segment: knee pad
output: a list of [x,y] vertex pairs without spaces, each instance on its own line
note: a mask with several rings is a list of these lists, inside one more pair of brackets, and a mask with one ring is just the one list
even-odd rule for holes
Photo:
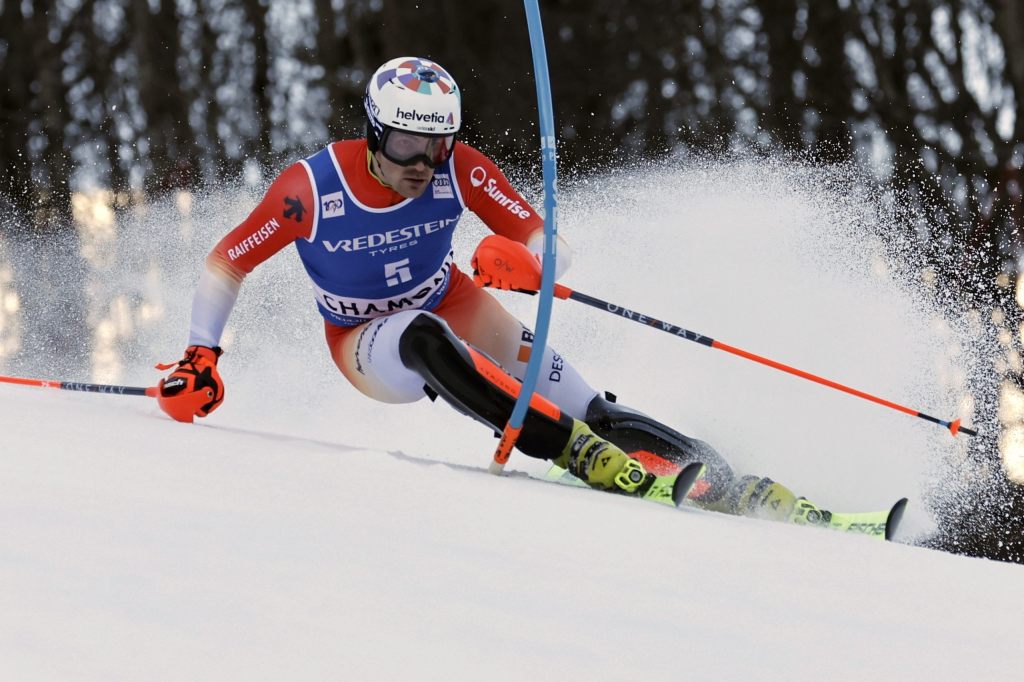
[[[627,452],[639,458],[653,473],[659,473],[659,468],[667,474],[663,461],[681,466],[697,460],[705,465],[704,480],[707,484],[698,497],[703,501],[708,502],[719,499],[733,481],[734,473],[724,459],[708,444],[700,440],[683,435],[652,418],[633,409],[615,403],[615,396],[606,392],[606,397],[596,396],[588,406],[586,422],[596,434],[611,441]],[[648,458],[644,453],[650,453],[654,458]],[[662,460],[660,468],[658,459]]]
[[[520,383],[486,356],[460,340],[443,320],[429,313],[419,313],[405,325],[399,343],[401,364],[418,375],[420,383],[431,397],[440,396],[457,410],[485,424],[496,432],[502,431],[512,412],[519,389]],[[571,432],[573,418],[562,414],[558,407],[538,394],[534,394],[517,445],[522,452],[531,456],[549,459],[559,454]]]

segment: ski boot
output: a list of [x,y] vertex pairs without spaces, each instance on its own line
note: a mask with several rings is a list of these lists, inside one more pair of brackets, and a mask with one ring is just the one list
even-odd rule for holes
[[832,516],[830,512],[821,509],[803,497],[797,498],[791,490],[767,477],[743,476],[734,482],[723,497],[708,508],[718,511],[731,514],[804,525],[828,526]]
[[755,476],[746,476],[737,480],[723,497],[712,506],[705,507],[716,511],[807,526],[812,526],[844,532],[853,532],[888,540],[892,540],[902,518],[907,502],[906,498],[899,499],[890,509],[873,512],[834,512],[823,509],[803,497],[798,498],[787,488],[769,479]]
[[579,420],[574,420],[571,435],[563,451],[554,463],[565,468],[592,487],[607,490],[613,490],[629,494],[636,493],[648,476],[646,470],[638,460],[631,458],[619,448],[610,442],[595,435],[587,424]]
[[634,496],[643,496],[656,477],[648,473],[640,461],[630,457],[617,446],[595,434],[585,422],[574,419],[573,429],[569,440],[560,456],[554,460],[555,464],[564,468],[593,488],[618,492]]

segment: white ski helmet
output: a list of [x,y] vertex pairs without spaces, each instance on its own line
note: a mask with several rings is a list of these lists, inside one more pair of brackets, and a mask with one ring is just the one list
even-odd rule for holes
[[390,60],[377,69],[368,82],[364,102],[368,122],[367,135],[370,150],[375,153],[381,146],[390,129],[430,137],[452,137],[451,143],[445,145],[449,150],[461,125],[461,94],[454,80],[443,67],[430,60],[416,57],[401,57]]

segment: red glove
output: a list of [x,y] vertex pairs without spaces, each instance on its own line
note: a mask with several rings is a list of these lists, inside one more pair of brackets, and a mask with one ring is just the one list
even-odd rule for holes
[[195,416],[204,417],[217,408],[224,399],[224,387],[216,367],[217,360],[223,351],[218,347],[212,348],[194,345],[186,349],[184,358],[176,363],[155,365],[157,369],[166,370],[178,366],[169,376],[159,382],[158,404],[165,413],[178,421],[191,423]]
[[541,288],[541,264],[537,256],[523,244],[499,235],[495,234],[486,237],[481,241],[473,255],[471,262],[474,272],[474,282],[477,286],[499,288],[505,290],[514,290],[536,292]]

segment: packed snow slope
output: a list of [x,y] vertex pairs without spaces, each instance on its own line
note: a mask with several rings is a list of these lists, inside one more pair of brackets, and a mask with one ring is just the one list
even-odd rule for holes
[[439,680],[1018,679],[1024,660],[1018,637],[1024,597],[1023,568],[849,535],[684,510],[513,476],[499,479],[477,468],[347,445],[344,437],[321,439],[210,420],[194,427],[171,423],[149,399],[78,395],[0,385],[5,428],[0,480],[0,667],[8,680],[225,680],[400,679]]
[[[172,423],[149,400],[0,385],[0,678],[13,680],[346,679],[647,679],[1017,679],[1024,667],[1018,631],[1024,607],[1024,567],[958,557],[911,545],[934,525],[927,512],[963,442],[932,425],[567,301],[556,304],[552,342],[598,387],[717,447],[740,471],[767,474],[835,511],[880,509],[907,495],[912,506],[898,543],[664,506],[533,480],[543,464],[517,454],[501,479],[484,472],[495,442],[489,431],[440,403],[376,405],[345,385],[323,350],[322,329],[294,254],[282,254],[248,278],[224,343],[225,404],[195,426]],[[977,346],[952,320],[942,318],[913,287],[899,281],[870,231],[878,207],[830,171],[742,162],[634,172],[581,183],[563,195],[561,232],[577,254],[567,285],[939,416],[969,420]],[[144,300],[151,314],[127,324],[133,353],[74,378],[151,386],[159,375],[148,367],[181,356],[192,289],[205,252],[253,203],[238,192],[198,197],[186,216],[173,204],[156,207],[121,225],[116,249],[90,282],[91,314],[103,319],[105,301]],[[456,243],[464,266],[484,228],[468,218]],[[532,298],[498,294],[518,315],[532,321]]]

